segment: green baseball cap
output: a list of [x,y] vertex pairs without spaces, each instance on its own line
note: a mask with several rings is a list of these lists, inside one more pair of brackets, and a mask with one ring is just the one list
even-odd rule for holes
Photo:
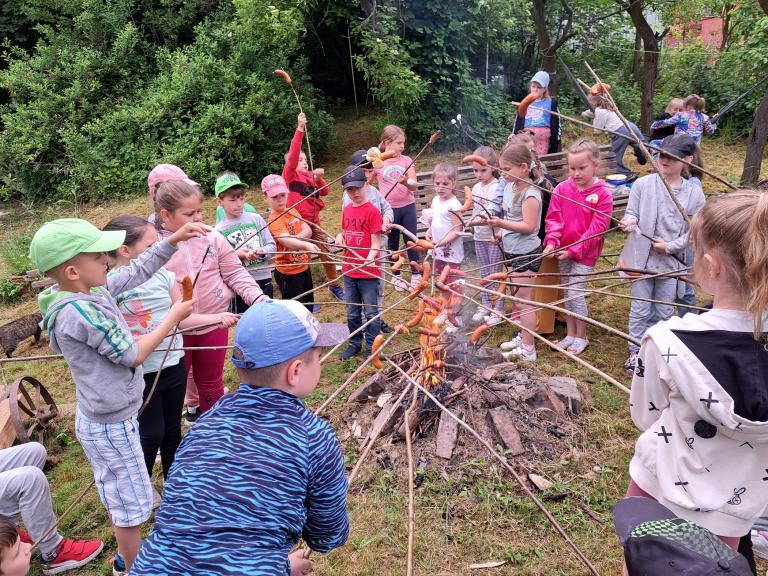
[[238,176],[233,174],[225,174],[217,178],[215,185],[215,196],[217,197],[225,191],[233,187],[242,187],[247,189],[248,185],[242,182]]
[[39,271],[44,273],[67,261],[80,253],[89,253],[106,252],[115,250],[124,243],[126,231],[102,231],[83,219],[66,218],[51,221],[44,224],[35,234],[30,245],[29,256]]

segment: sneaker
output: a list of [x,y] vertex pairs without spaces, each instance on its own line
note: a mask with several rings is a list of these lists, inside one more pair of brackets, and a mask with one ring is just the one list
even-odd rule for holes
[[478,308],[474,315],[472,317],[471,321],[474,323],[480,323],[484,321],[486,317],[487,313],[487,311],[486,310],[482,308]]
[[125,561],[119,553],[117,553],[110,559],[110,563],[112,566],[112,572],[113,576],[126,576],[126,568]]
[[535,346],[529,347],[522,343],[519,347],[513,349],[507,352],[503,352],[502,355],[506,360],[518,359],[518,358],[524,361],[536,361],[537,357]]
[[411,277],[410,284],[409,286],[411,290],[414,290],[420,283],[422,279],[422,275],[421,274],[413,273]]
[[81,567],[93,560],[102,550],[104,545],[102,541],[96,540],[90,541],[65,539],[60,543],[56,549],[56,557],[49,562],[45,562],[42,567],[42,573],[46,575],[57,574],[69,570]]
[[458,331],[458,327],[449,321],[444,322],[444,332],[447,334],[453,334],[457,332]]
[[342,287],[338,285],[331,285],[328,289],[335,298],[341,301],[344,301],[345,297],[344,291]]
[[566,337],[560,340],[555,342],[555,345],[561,348],[566,349],[570,347],[573,343],[575,339],[574,338],[570,336],[566,336]]
[[312,308],[312,312],[313,314],[317,314],[319,313],[321,309],[319,305],[317,304],[313,304]]
[[751,530],[750,534],[752,545],[754,555],[762,559],[768,560],[768,532],[756,530]]
[[511,340],[506,342],[502,342],[499,347],[502,351],[507,352],[511,351],[519,347],[522,343],[521,335],[518,334],[511,339]]
[[200,406],[187,406],[185,415],[184,420],[185,424],[190,426],[195,423],[198,419],[200,415]]
[[409,285],[399,275],[392,278],[392,283],[394,287],[397,292],[403,292],[407,290]]
[[570,346],[565,350],[574,355],[579,355],[588,347],[589,343],[587,339],[575,338]]
[[501,323],[505,321],[503,317],[497,312],[494,312],[484,317],[486,323],[489,327],[494,326]]
[[363,350],[359,347],[355,347],[349,346],[345,350],[341,352],[339,356],[341,360],[347,360],[352,358],[356,356]]
[[636,352],[632,352],[627,359],[624,364],[624,368],[628,376],[634,376],[635,369],[637,362],[638,355]]
[[382,321],[380,324],[380,331],[383,333],[387,334],[393,332],[394,329],[390,326],[384,322]]

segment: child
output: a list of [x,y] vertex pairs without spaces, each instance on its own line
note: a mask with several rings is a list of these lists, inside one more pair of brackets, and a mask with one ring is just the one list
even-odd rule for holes
[[515,135],[524,129],[533,133],[535,138],[537,152],[539,156],[560,151],[560,124],[559,117],[549,112],[558,112],[558,100],[550,97],[548,89],[550,78],[548,73],[544,71],[538,71],[529,82],[529,93],[537,95],[537,100],[531,103],[526,112],[525,117],[516,116],[513,131]]
[[[685,266],[681,258],[688,243],[688,225],[669,196],[659,174],[651,174],[637,180],[632,188],[625,214],[619,226],[622,230],[634,233],[628,239],[620,259],[631,268],[646,271],[651,274],[677,270]],[[631,302],[629,317],[629,334],[639,340],[651,326],[672,316],[675,299],[679,288],[682,296],[684,282],[675,278],[658,277],[651,279],[639,279],[632,282],[631,295],[660,301],[666,304],[635,300]],[[667,152],[691,162],[696,146],[692,138],[683,133],[667,137],[662,143],[659,164],[661,173],[672,188],[679,202],[690,216],[697,213],[705,204],[705,198],[701,188],[682,177],[683,163],[665,154]],[[630,353],[624,369],[631,375],[634,371],[639,345],[629,342]],[[652,243],[646,236],[654,238]]]
[[658,127],[654,129],[652,128],[649,138],[651,144],[657,146],[658,146],[665,137],[673,135],[675,131],[675,126],[668,126],[661,124],[661,122],[670,118],[684,110],[684,100],[680,98],[672,98],[666,107],[664,113],[652,123]]
[[[171,350],[167,352],[163,349],[181,347],[183,339],[180,333],[175,339],[168,335],[157,350],[153,351],[142,364],[144,383],[143,399],[145,403],[154,385],[154,391],[148,403],[138,418],[140,440],[148,473],[151,478],[158,451],[160,451],[163,476],[166,480],[181,438],[181,414],[185,393],[186,373],[183,350]],[[138,339],[155,329],[168,314],[174,302],[181,300],[182,294],[174,273],[161,267],[148,281],[116,296],[116,301],[134,337]],[[121,247],[109,253],[114,267],[108,275],[119,274],[121,270],[159,240],[157,229],[147,221],[135,216],[120,216],[113,219],[104,227],[104,231],[124,231],[125,238]],[[237,316],[225,312],[220,314],[192,314],[179,324],[181,329],[209,325],[233,326],[237,320]],[[157,373],[162,363],[162,370],[158,379]]]
[[[434,276],[439,277],[446,266],[450,267],[452,272],[446,277],[446,283],[453,283],[461,278],[452,271],[460,270],[464,257],[463,239],[460,233],[463,227],[463,222],[459,214],[462,204],[456,197],[454,193],[457,177],[457,169],[453,164],[441,163],[434,167],[432,176],[435,195],[431,203],[432,215],[431,225],[426,234],[426,238],[435,243],[434,256]],[[462,293],[461,284],[453,284],[451,288],[454,292]],[[446,322],[446,328],[449,332],[454,331],[459,326],[452,326],[451,322]],[[462,305],[458,305],[453,312],[459,322],[458,311]]]
[[[219,173],[217,176],[214,189],[217,199],[223,191],[232,188],[241,189],[243,194],[247,194],[248,186],[241,182],[237,174],[231,171],[226,170]],[[216,213],[216,224],[218,225],[227,216],[223,205],[217,204]],[[245,202],[241,211],[248,214],[258,214],[256,208],[249,203]]]
[[328,243],[332,240],[320,227],[320,212],[324,206],[324,201],[319,197],[328,195],[329,190],[324,179],[324,169],[320,168],[310,172],[306,156],[301,150],[302,143],[308,122],[303,112],[298,115],[298,124],[289,149],[285,156],[285,165],[283,169],[282,176],[289,190],[286,206],[291,207],[296,205],[294,209],[302,218],[308,222],[312,233],[311,239],[317,241],[318,255],[323,264],[324,271],[327,281],[331,283],[328,288],[332,295],[339,300],[344,300],[344,294],[338,280],[338,275],[335,261],[328,255],[329,249]]
[[[478,181],[473,187],[472,192],[473,204],[470,223],[473,227],[474,235],[475,251],[480,269],[479,274],[484,277],[502,270],[502,253],[497,240],[493,235],[494,228],[488,225],[487,220],[501,211],[502,196],[497,177],[497,172],[494,168],[498,164],[497,156],[491,147],[483,146],[476,149],[472,154],[482,157],[487,161],[488,165],[484,166],[477,162],[472,163],[473,172]],[[498,322],[504,314],[504,302],[500,299],[494,305],[491,301],[489,294],[482,292],[481,296],[483,307],[478,307],[472,318],[472,322],[477,323],[483,322],[489,314],[487,309],[495,309],[496,313],[490,316],[489,321]],[[487,285],[490,290],[499,290],[499,285],[495,283]]]
[[275,259],[275,279],[283,299],[299,299],[311,312],[314,306],[313,279],[309,267],[310,255],[305,252],[318,252],[318,247],[307,239],[311,239],[313,232],[309,225],[303,221],[295,209],[287,210],[287,200],[289,196],[289,190],[283,178],[276,175],[268,175],[262,180],[261,187],[271,211],[269,218],[269,230],[276,242],[277,248]]
[[[535,274],[540,268],[542,249],[538,233],[541,217],[542,194],[539,189],[533,186],[533,181],[538,179],[538,174],[533,167],[533,157],[527,146],[521,142],[512,142],[502,153],[499,164],[509,182],[504,189],[502,209],[502,217],[494,217],[491,222],[500,231],[504,256],[513,279],[517,279],[519,283],[530,285],[534,284],[535,278],[530,275]],[[537,357],[534,338],[531,332],[525,330],[517,337],[501,345],[504,357],[508,359],[518,357],[526,361],[535,361]],[[526,304],[515,304],[519,311],[521,324],[532,331],[536,330],[536,316],[533,308]],[[533,289],[527,286],[520,286],[516,292],[516,296],[531,301]]]
[[[692,185],[697,186],[703,189],[702,180],[704,174],[702,170],[703,166],[703,159],[700,146],[696,145],[692,162],[696,166],[691,166],[685,165],[683,171],[683,177],[687,179]],[[694,284],[685,280],[683,286],[684,290],[682,295],[677,294],[675,301],[677,305],[677,315],[681,317],[688,313],[697,313],[696,310],[681,305],[697,306]],[[693,252],[689,244],[683,251],[682,258],[686,266],[693,266]]]
[[301,402],[317,385],[320,373],[320,347],[332,346],[346,339],[346,329],[334,330],[338,325],[320,324],[299,302],[271,300],[254,305],[244,314],[235,331],[232,359],[241,383],[237,391],[224,399],[184,437],[152,530],[133,569],[132,576],[163,576],[171,574],[270,575],[306,574],[312,566],[301,549],[288,557],[288,552],[302,538],[310,549],[324,554],[344,543],[350,530],[346,506],[347,485],[341,448],[332,427],[305,408]]
[[630,408],[633,421],[642,431],[629,467],[631,480],[627,495],[654,498],[678,516],[708,529],[735,549],[741,536],[748,534],[755,520],[763,514],[768,497],[765,467],[768,458],[768,352],[765,347],[768,317],[768,194],[746,189],[711,199],[693,219],[690,234],[695,255],[694,276],[699,287],[714,297],[713,309],[700,315],[689,314],[682,318],[673,317],[650,328],[643,337],[631,389]]
[[[624,164],[623,160],[627,148],[631,146],[639,165],[645,165],[647,161],[641,146],[632,139],[629,132],[622,122],[615,110],[614,106],[605,93],[588,96],[591,104],[595,107],[593,125],[595,131],[608,130],[615,133],[611,135],[611,148],[616,158],[616,171],[631,180],[636,177],[635,173]],[[637,126],[633,123],[629,122],[630,129],[643,141],[644,137]]]
[[175,303],[159,326],[139,340],[134,340],[115,300],[116,295],[146,282],[177,250],[177,243],[204,235],[211,228],[199,223],[187,223],[115,274],[107,276],[108,266],[105,252],[117,249],[123,243],[125,232],[103,232],[84,220],[67,218],[47,222],[35,234],[30,245],[30,258],[41,272],[54,279],[58,283],[39,294],[38,300],[52,349],[63,355],[72,373],[77,395],[76,434],[93,469],[96,486],[113,524],[119,553],[129,571],[140,544],[140,525],[150,517],[152,502],[151,483],[143,462],[136,416],[142,402],[143,378],[141,364],[159,345],[172,328],[191,313],[195,300]]
[[[270,260],[276,249],[275,243],[263,218],[257,213],[244,211],[246,193],[248,188],[246,184],[242,183],[237,175],[231,172],[226,172],[216,180],[215,192],[217,205],[224,212],[224,216],[218,220],[215,229],[223,235],[236,252],[241,261],[266,296],[273,297],[273,290],[271,276],[274,267]],[[241,315],[248,307],[240,296],[236,294],[233,304],[233,312]]]
[[189,178],[185,172],[177,166],[172,164],[157,164],[150,172],[147,177],[148,195],[153,207],[153,211],[148,216],[147,220],[154,225],[155,219],[154,204],[157,188],[162,182],[173,180],[182,180],[192,186],[199,188],[199,184]]
[[699,144],[704,134],[711,134],[715,132],[717,125],[710,122],[709,117],[704,113],[705,105],[705,99],[693,93],[684,100],[685,109],[681,112],[679,112],[667,119],[655,121],[651,126],[652,130],[668,126],[674,126],[675,134],[686,134],[692,138],[696,144]]
[[[224,237],[218,231],[203,237],[199,237],[180,243],[179,250],[167,263],[166,268],[175,274],[177,282],[186,276],[196,280],[195,293],[204,296],[196,300],[195,314],[219,314],[228,311],[231,298],[237,292],[248,305],[266,298],[257,283],[243,267],[237,255]],[[187,350],[185,354],[185,367],[188,372],[192,368],[199,397],[199,412],[204,414],[224,393],[222,374],[226,352],[222,347],[227,345],[229,334],[226,327],[209,326],[183,333],[183,343],[186,348],[217,347],[213,349]],[[180,180],[163,182],[158,187],[155,202],[157,217],[156,222],[161,238],[166,238],[188,223],[196,223],[202,220],[202,195],[199,190]]]
[[[0,450],[0,575],[26,574],[29,567],[29,550],[33,539],[37,542],[42,560],[42,574],[55,574],[83,566],[98,556],[103,547],[103,542],[96,540],[91,541],[64,539],[57,529],[49,530],[57,524],[51,499],[50,487],[43,471],[47,457],[46,449],[41,443],[29,442]],[[29,533],[5,518],[16,520],[21,517]]]
[[[364,330],[367,353],[370,353],[373,341],[380,331],[380,322],[378,318],[378,298],[379,286],[382,275],[377,259],[381,245],[380,233],[382,225],[381,212],[369,202],[366,196],[367,183],[365,174],[362,168],[350,166],[345,169],[342,178],[342,186],[352,202],[343,209],[342,220],[342,232],[336,238],[336,242],[345,246],[342,270],[344,277],[344,289],[347,300],[347,323],[351,334],[365,323],[376,317]],[[350,337],[348,347],[341,353],[340,358],[345,360],[358,355],[362,348],[363,334],[357,333]],[[358,270],[353,269],[364,263],[367,264]]]
[[[391,204],[393,211],[393,223],[401,226],[415,235],[417,231],[417,211],[413,192],[418,188],[415,169],[411,158],[402,154],[405,147],[406,137],[405,132],[397,125],[386,125],[382,132],[379,147],[382,152],[390,150],[396,153],[395,157],[385,160],[383,168],[374,169],[374,174],[377,179],[380,192]],[[399,250],[401,231],[394,229],[389,232],[388,241],[388,251],[393,252]],[[392,280],[396,290],[401,292],[407,290],[409,286],[400,276],[400,272],[396,271]],[[421,281],[420,269],[411,264],[411,289],[415,288]],[[407,250],[409,261],[416,264],[420,261],[419,253],[415,250]],[[410,240],[404,233],[403,242]]]
[[[569,147],[566,155],[568,166],[569,178],[556,187],[551,198],[546,220],[546,232],[543,254],[557,257],[560,273],[567,284],[565,310],[585,316],[589,314],[583,290],[602,250],[604,242],[604,234],[584,241],[584,239],[608,231],[612,213],[613,199],[604,182],[595,176],[600,163],[599,149],[596,143],[587,139],[581,139]],[[574,355],[580,355],[588,345],[585,322],[567,314],[567,336],[556,344]],[[565,246],[569,247],[554,254],[555,250]]]
[[[351,165],[362,168],[364,172],[366,180],[366,199],[379,210],[382,216],[381,235],[381,247],[380,252],[382,257],[386,256],[384,247],[387,245],[387,234],[389,227],[393,220],[393,211],[388,201],[383,197],[378,189],[371,185],[374,172],[372,163],[366,160],[366,150],[359,150],[352,154]],[[383,276],[379,282],[378,301],[379,310],[383,310],[383,305],[385,281]],[[393,329],[380,317],[380,330],[384,333],[390,333]],[[352,202],[348,194],[344,193],[342,200],[342,210]]]

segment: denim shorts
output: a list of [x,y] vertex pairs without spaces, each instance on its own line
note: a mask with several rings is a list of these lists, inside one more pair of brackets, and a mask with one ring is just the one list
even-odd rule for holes
[[102,502],[111,516],[113,524],[118,527],[131,527],[138,526],[149,519],[152,509],[152,488],[147,471],[139,438],[139,427],[136,417],[121,422],[105,424],[90,420],[77,409],[76,418],[76,435],[93,470],[95,482]]

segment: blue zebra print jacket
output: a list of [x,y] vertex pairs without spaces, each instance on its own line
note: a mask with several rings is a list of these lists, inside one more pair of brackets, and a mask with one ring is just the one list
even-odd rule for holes
[[278,390],[241,385],[236,393],[225,396],[196,423],[181,443],[164,489],[164,499],[152,530],[131,570],[132,576],[169,575],[229,575],[284,576],[290,574],[287,553],[302,537],[312,550],[325,553],[345,543],[349,532],[346,498],[347,485],[340,445],[331,426],[307,410],[295,396]]

